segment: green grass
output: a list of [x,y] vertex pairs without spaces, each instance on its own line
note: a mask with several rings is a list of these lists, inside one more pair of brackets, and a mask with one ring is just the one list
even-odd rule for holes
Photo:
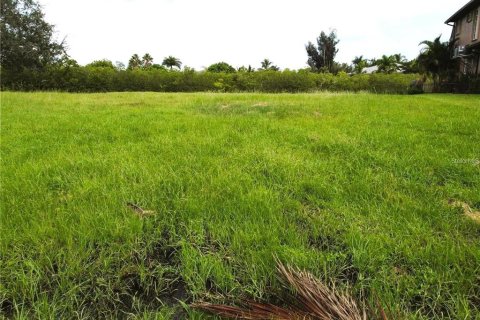
[[[457,319],[480,319],[480,226],[446,203],[450,198],[468,203],[472,208],[480,209],[480,147],[480,100],[478,96],[451,95],[391,96],[367,94],[169,94],[141,93],[79,94],[2,92],[1,135],[0,299],[3,316],[23,318],[152,318],[189,317],[198,319],[206,317],[181,306],[177,298],[188,303],[200,298],[218,302],[218,294],[274,301],[281,287],[275,276],[274,253],[285,263],[291,263],[341,287],[349,287],[355,297],[374,303],[377,294],[382,305],[408,319],[452,318]],[[132,202],[157,213],[140,219],[125,203]]]

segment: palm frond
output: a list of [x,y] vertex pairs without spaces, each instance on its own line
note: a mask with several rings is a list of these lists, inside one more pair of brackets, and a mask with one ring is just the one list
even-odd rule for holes
[[280,307],[272,304],[264,303],[260,303],[253,301],[243,301],[240,306],[233,306],[203,302],[191,304],[191,307],[225,318],[236,319],[255,320],[264,319],[287,320],[295,320],[300,319],[311,320],[316,319],[307,313],[299,311],[292,310],[285,307]]
[[277,260],[277,270],[280,278],[283,283],[292,293],[291,298],[286,305],[282,307],[267,303],[261,303],[249,300],[238,303],[239,306],[216,304],[206,302],[194,303],[191,307],[226,318],[251,320],[260,319],[293,320],[301,319],[310,320],[325,320],[329,319],[348,320],[366,320],[366,314],[365,309],[361,310],[353,298],[346,293],[338,291],[333,284],[330,288],[324,284],[310,273],[305,271],[301,271],[292,267],[283,265],[280,261]]
[[360,320],[366,319],[362,313],[353,299],[345,293],[342,293],[336,290],[334,285],[328,287],[316,278],[310,273],[305,271],[301,271],[289,266],[285,266],[278,261],[277,269],[282,278],[285,279],[290,288],[296,293],[296,300],[302,307],[302,309],[314,315],[316,319]]

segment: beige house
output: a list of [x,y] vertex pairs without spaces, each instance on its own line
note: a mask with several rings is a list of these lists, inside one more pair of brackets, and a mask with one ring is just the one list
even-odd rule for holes
[[480,0],[472,0],[464,6],[448,19],[445,23],[453,27],[451,38],[450,42],[453,44],[453,54],[452,58],[458,60],[460,73],[467,75],[480,75]]

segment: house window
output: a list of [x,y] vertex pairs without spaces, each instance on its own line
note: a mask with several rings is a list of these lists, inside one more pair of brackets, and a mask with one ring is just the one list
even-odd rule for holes
[[478,38],[479,29],[478,16],[478,9],[475,9],[472,13],[472,41],[477,40]]

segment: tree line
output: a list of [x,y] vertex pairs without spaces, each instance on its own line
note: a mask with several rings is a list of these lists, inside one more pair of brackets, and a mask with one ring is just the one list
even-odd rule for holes
[[[384,55],[378,59],[367,59],[362,56],[355,57],[350,65],[345,63],[339,63],[335,61],[335,57],[339,50],[337,46],[339,42],[335,29],[328,34],[322,31],[320,35],[316,40],[316,45],[309,41],[305,47],[308,58],[307,62],[308,68],[302,69],[312,72],[337,74],[340,72],[345,72],[349,74],[358,74],[365,73],[365,69],[369,67],[376,66],[376,72],[385,73],[420,73],[421,71],[418,59],[408,60],[402,54]],[[133,54],[129,61],[127,70],[141,69],[146,70],[150,69],[177,70],[181,70],[182,62],[178,58],[171,56],[164,58],[162,64],[154,64],[152,56],[147,52],[141,59],[138,54]],[[250,64],[248,67],[242,66],[236,69],[231,65],[223,61],[215,63],[207,67],[204,71],[223,73],[266,71],[280,71],[280,67],[276,65],[269,59],[265,58],[260,63],[260,68],[255,69]],[[110,67],[119,70],[125,70],[125,66],[118,61],[114,67],[112,62],[108,60],[90,62],[87,66]]]
[[[142,77],[152,79],[151,73],[163,74],[162,78],[167,79],[179,78],[179,76],[165,76],[165,72],[180,72],[191,78],[191,73],[213,73],[224,75],[220,77],[203,76],[203,79],[217,79],[203,87],[208,88],[217,87],[227,91],[229,86],[223,87],[218,84],[227,79],[233,79],[232,74],[241,74],[266,73],[271,77],[267,79],[265,75],[235,77],[254,81],[279,81],[283,76],[274,76],[275,72],[282,73],[284,77],[292,77],[292,73],[297,75],[296,81],[304,78],[303,73],[342,75],[360,75],[366,71],[387,74],[401,73],[406,74],[423,74],[431,78],[435,86],[455,75],[455,66],[450,58],[450,46],[448,42],[441,42],[439,37],[431,41],[422,41],[424,47],[417,58],[408,61],[402,54],[384,55],[379,58],[368,59],[361,56],[355,57],[351,64],[339,63],[335,60],[338,50],[339,39],[335,30],[326,33],[322,31],[314,43],[308,42],[305,46],[308,68],[294,71],[287,69],[283,71],[269,59],[265,59],[260,62],[260,68],[256,69],[250,65],[236,68],[223,61],[211,65],[201,72],[185,66],[182,70],[183,63],[179,58],[172,56],[165,57],[161,64],[155,63],[153,57],[147,52],[141,57],[136,53],[131,56],[126,67],[122,62],[114,63],[108,60],[93,61],[85,66],[81,66],[67,54],[65,41],[57,41],[54,37],[54,26],[46,22],[40,6],[35,0],[3,0],[0,15],[1,48],[0,63],[2,80],[1,85],[3,89],[35,90],[40,89],[60,89],[67,86],[66,90],[75,91],[75,82],[79,91],[100,88],[101,83],[110,81],[112,90],[121,90],[123,86],[115,86],[111,83],[120,83],[120,78],[126,78],[125,73],[134,73],[130,76],[132,81],[141,81],[138,72],[147,72]],[[245,87],[255,90],[266,86],[257,85],[233,85],[238,91]],[[99,86],[91,86],[93,79],[98,82]],[[306,85],[310,88],[319,86]],[[143,87],[135,87],[141,91]],[[289,87],[284,91],[292,91]],[[118,73],[112,77],[112,72]],[[295,90],[301,90],[298,85]],[[110,77],[102,80],[101,77]]]

